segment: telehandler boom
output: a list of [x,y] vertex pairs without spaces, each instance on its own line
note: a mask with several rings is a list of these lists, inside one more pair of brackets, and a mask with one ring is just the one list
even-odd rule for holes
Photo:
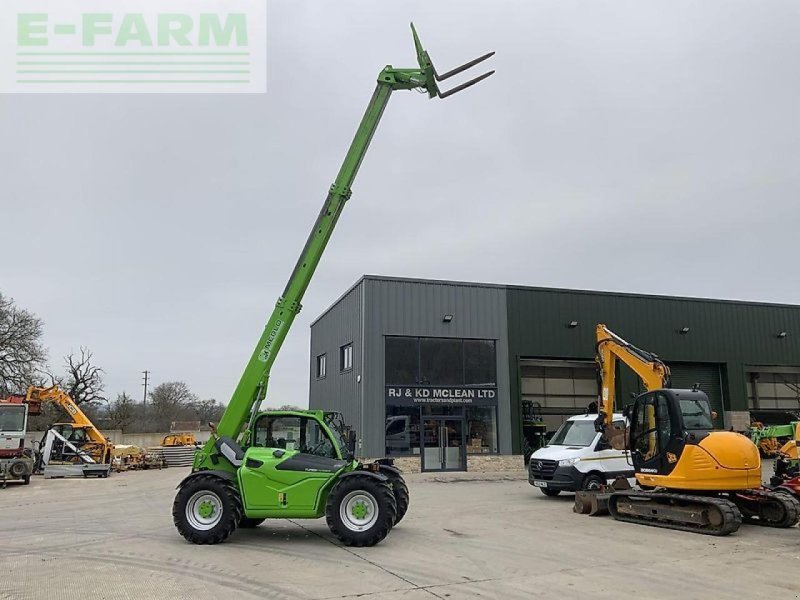
[[494,55],[490,52],[440,76],[411,24],[418,65],[413,68],[385,67],[378,75],[376,87],[348,151],[285,288],[270,317],[212,438],[197,452],[192,473],[181,484],[173,506],[173,518],[178,531],[190,542],[205,544],[223,542],[238,526],[253,527],[266,518],[317,518],[325,515],[332,532],[347,545],[370,546],[379,542],[402,517],[408,505],[408,490],[398,470],[386,458],[365,466],[354,460],[355,433],[344,426],[339,415],[318,411],[258,412],[265,397],[271,368],[301,305],[304,294],[351,192],[351,187],[391,95],[396,90],[419,90],[439,99],[448,97],[491,76],[492,70],[443,92],[437,83],[459,74]]
[[637,482],[643,490],[616,490],[606,499],[609,512],[618,520],[719,536],[735,532],[743,521],[774,527],[793,527],[800,519],[800,502],[791,496],[762,489],[759,451],[749,438],[733,431],[715,431],[709,398],[696,387],[690,390],[668,389],[670,370],[656,355],[635,347],[600,324],[596,331],[597,361],[600,373],[601,391],[597,429],[607,435],[612,446],[620,440],[613,440],[610,425],[615,406],[614,377],[617,360],[631,367],[644,383],[647,390],[623,411],[631,422],[626,439],[621,440],[630,451]]

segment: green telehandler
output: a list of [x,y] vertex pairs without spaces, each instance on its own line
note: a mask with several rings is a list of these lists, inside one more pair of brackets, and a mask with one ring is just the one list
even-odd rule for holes
[[412,23],[418,68],[385,67],[378,75],[377,86],[340,169],[287,284],[272,313],[228,405],[210,440],[196,454],[192,471],[179,485],[172,512],[176,528],[185,539],[198,545],[224,542],[238,527],[255,527],[268,518],[325,518],[333,534],[347,546],[371,546],[380,542],[404,515],[409,505],[409,491],[400,473],[389,458],[363,464],[355,459],[356,433],[345,425],[340,414],[313,410],[293,411],[261,411],[271,367],[301,306],[301,300],[351,192],[351,186],[393,90],[419,90],[431,97],[447,98],[493,75],[492,70],[443,92],[437,83],[463,72],[494,55],[493,51],[441,75],[436,71],[428,53],[423,48]]

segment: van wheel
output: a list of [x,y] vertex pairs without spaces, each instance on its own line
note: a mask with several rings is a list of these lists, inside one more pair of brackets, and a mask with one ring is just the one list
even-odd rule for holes
[[555,497],[559,495],[560,491],[560,490],[545,488],[539,488],[541,492],[545,495],[549,497]]
[[605,485],[606,481],[597,474],[588,474],[584,479],[582,483],[581,489],[585,491],[596,491],[600,490],[601,486]]

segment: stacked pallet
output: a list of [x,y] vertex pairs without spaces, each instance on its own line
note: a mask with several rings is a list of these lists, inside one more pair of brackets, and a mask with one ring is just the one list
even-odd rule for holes
[[191,445],[183,446],[161,446],[160,451],[168,467],[183,467],[192,466],[197,446]]

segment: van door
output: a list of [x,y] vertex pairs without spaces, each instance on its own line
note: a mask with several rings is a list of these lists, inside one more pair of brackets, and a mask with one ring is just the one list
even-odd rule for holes
[[[594,449],[595,449],[596,465],[598,469],[607,474],[609,481],[620,475],[627,477],[633,476],[633,467],[630,460],[629,453],[625,450],[616,450],[601,436],[599,434]],[[625,420],[615,420],[612,424],[613,428],[623,433],[626,427]]]

